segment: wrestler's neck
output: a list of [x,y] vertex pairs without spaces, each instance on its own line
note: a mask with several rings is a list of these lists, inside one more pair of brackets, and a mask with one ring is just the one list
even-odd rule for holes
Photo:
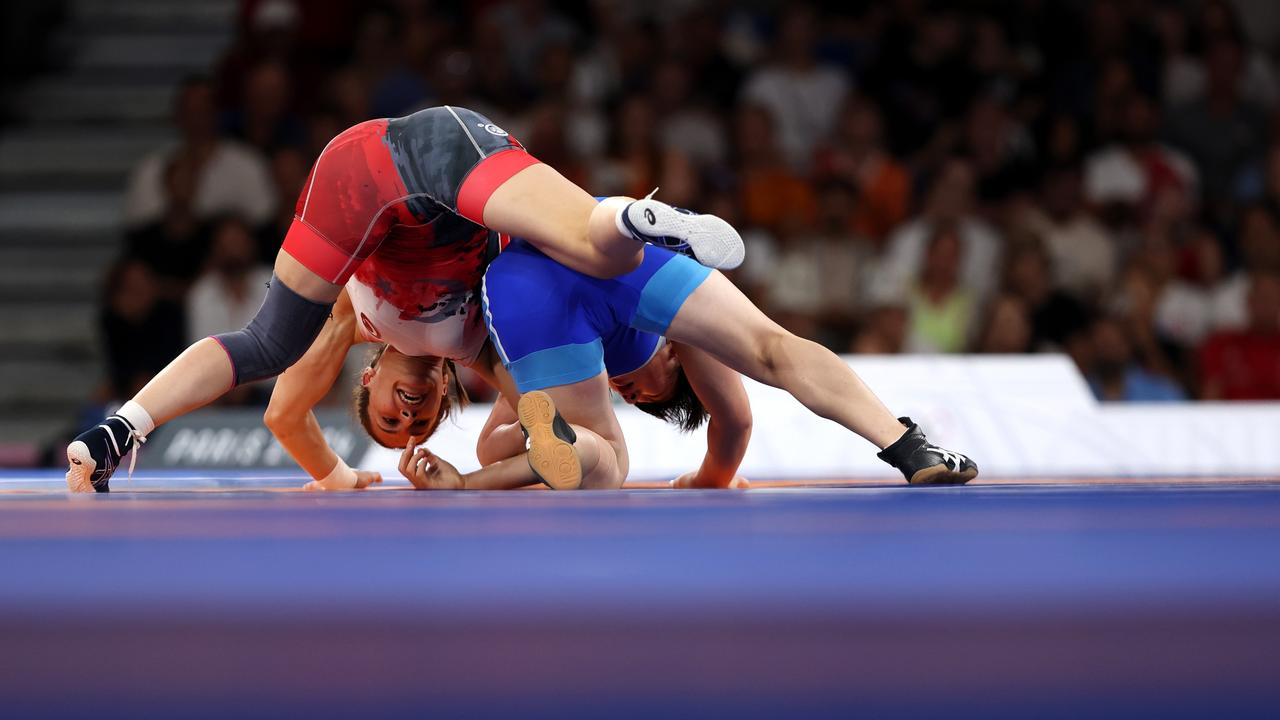
[[386,367],[391,368],[417,381],[428,381],[440,374],[444,361],[442,357],[432,356],[416,357],[403,354],[392,347],[387,347],[378,363]]

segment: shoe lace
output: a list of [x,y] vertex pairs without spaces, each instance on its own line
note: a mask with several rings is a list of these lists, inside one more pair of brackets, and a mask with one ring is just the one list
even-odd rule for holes
[[132,482],[132,478],[138,456],[142,445],[146,442],[147,438],[137,431],[130,428],[129,433],[134,441],[134,445],[131,451],[127,479],[131,490],[133,489]]
[[[127,429],[127,436],[133,440],[134,444],[130,451],[130,458],[127,479],[132,490],[132,479],[141,445],[145,443],[147,438],[131,426],[127,421],[122,421]],[[98,426],[105,430],[108,438],[117,456],[122,456],[119,445],[116,440],[114,433],[108,424],[104,423]],[[112,472],[115,466],[112,462]]]

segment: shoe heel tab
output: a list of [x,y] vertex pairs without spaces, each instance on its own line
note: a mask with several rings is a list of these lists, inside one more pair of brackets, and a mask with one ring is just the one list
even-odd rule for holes
[[577,443],[577,436],[576,432],[557,410],[553,422],[553,429],[558,437],[571,444]]
[[877,457],[895,467],[912,452],[926,441],[925,437],[919,426],[908,417],[903,416],[897,419],[906,429],[902,436],[878,453]]

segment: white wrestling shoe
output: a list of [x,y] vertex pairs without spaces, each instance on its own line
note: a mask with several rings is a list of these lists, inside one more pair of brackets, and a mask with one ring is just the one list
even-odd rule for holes
[[714,215],[694,213],[653,199],[651,192],[649,197],[634,201],[623,208],[618,216],[627,230],[637,239],[689,255],[704,266],[725,270],[737,268],[744,261],[745,249],[742,237],[728,222]]
[[[117,415],[111,415],[100,424],[78,435],[67,447],[66,454],[69,465],[66,477],[69,490],[74,493],[109,492],[109,481],[123,456],[145,441],[144,437],[125,419]],[[129,475],[132,475],[137,455],[134,451],[129,464]]]

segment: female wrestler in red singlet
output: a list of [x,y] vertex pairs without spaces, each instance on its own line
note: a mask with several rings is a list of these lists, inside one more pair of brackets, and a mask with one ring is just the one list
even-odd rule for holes
[[411,291],[420,299],[415,322],[438,323],[443,335],[475,332],[477,318],[457,314],[507,236],[522,236],[558,262],[602,279],[625,273],[640,264],[642,242],[685,247],[701,264],[730,269],[743,260],[742,239],[727,223],[713,216],[688,214],[652,199],[597,202],[595,198],[531,156],[514,138],[483,116],[463,108],[441,106],[401,118],[374,120],[356,125],[334,138],[319,156],[298,201],[296,215],[277,257],[273,281],[258,316],[243,330],[201,340],[182,353],[115,414],[78,436],[67,448],[69,489],[80,492],[104,491],[121,458],[158,425],[211,402],[236,385],[276,376],[299,359],[319,334],[342,287],[358,272],[371,296],[362,300],[377,308],[377,294],[399,284],[379,282],[379,274],[390,277],[404,258],[430,259],[430,270]]

